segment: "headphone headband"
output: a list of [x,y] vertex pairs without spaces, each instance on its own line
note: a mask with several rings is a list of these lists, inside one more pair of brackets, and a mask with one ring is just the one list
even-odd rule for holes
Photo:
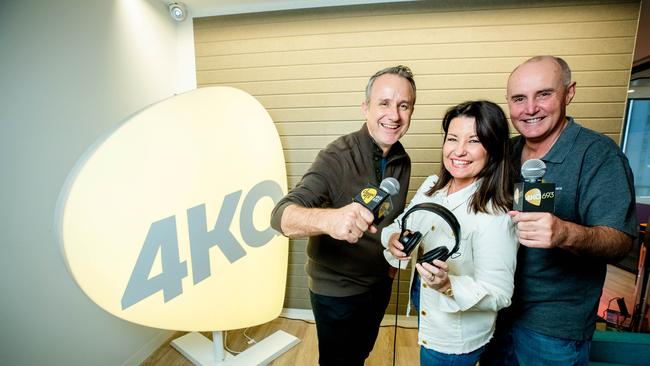
[[458,251],[460,246],[460,225],[456,217],[450,210],[439,204],[426,202],[428,203],[424,203],[416,204],[407,211],[405,213],[402,219],[402,230],[401,235],[404,235],[407,225],[407,219],[410,214],[416,211],[423,210],[431,212],[444,219],[444,220],[452,230],[455,238],[455,245],[447,257],[449,257]]

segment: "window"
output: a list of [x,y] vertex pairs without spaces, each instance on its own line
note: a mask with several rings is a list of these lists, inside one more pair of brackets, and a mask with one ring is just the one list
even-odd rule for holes
[[[630,90],[625,118],[625,126],[622,135],[622,149],[628,159],[634,175],[634,181],[637,199],[637,203],[650,204],[650,96],[644,93],[644,89],[650,89],[650,86],[634,85],[636,83],[631,83]],[[641,79],[645,82],[649,79]]]

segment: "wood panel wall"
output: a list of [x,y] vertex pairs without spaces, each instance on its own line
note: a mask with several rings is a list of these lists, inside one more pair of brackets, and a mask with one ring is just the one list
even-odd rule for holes
[[[640,6],[640,1],[573,2],[468,1],[424,2],[329,8],[194,19],[197,78],[199,86],[228,85],[242,89],[254,96],[266,107],[275,123],[284,147],[289,187],[293,187],[308,168],[319,150],[338,136],[357,130],[363,122],[360,106],[368,78],[378,69],[398,64],[408,65],[414,72],[417,85],[417,101],[410,130],[402,140],[413,161],[409,196],[413,194],[426,177],[439,169],[442,138],[440,120],[448,107],[470,99],[486,99],[498,102],[506,112],[505,87],[510,70],[529,57],[541,54],[550,54],[564,57],[571,67],[578,86],[576,96],[568,112],[585,126],[604,133],[618,142],[624,111]],[[304,264],[306,240],[290,240],[290,264],[285,308],[310,308]],[[406,302],[408,272],[402,272],[400,309]],[[394,312],[394,298],[389,311]]]

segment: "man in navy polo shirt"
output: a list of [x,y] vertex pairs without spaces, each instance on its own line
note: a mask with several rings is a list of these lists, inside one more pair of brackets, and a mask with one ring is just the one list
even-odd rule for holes
[[481,361],[481,365],[588,365],[590,341],[594,332],[599,300],[606,275],[607,263],[619,260],[630,250],[637,231],[633,179],[627,158],[610,138],[583,127],[566,114],[566,108],[576,93],[576,83],[571,81],[571,71],[563,59],[551,56],[539,56],[530,59],[517,67],[510,75],[507,87],[507,101],[513,125],[521,135],[514,139],[513,160],[518,167],[528,159],[542,159],[548,168],[543,180],[556,184],[555,213],[509,212],[516,225],[520,244],[512,306],[499,314],[495,336]]

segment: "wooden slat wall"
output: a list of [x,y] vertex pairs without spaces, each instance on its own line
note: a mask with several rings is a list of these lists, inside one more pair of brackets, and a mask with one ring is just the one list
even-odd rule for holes
[[[439,169],[442,137],[440,119],[448,107],[469,99],[488,99],[498,103],[506,110],[505,87],[509,71],[526,59],[537,54],[552,54],[565,58],[572,68],[578,85],[577,94],[568,112],[585,126],[603,132],[618,142],[623,117],[640,5],[639,1],[522,3],[515,1],[439,1],[316,9],[194,19],[197,78],[199,86],[230,85],[246,91],[254,96],[267,108],[277,127],[284,147],[289,188],[297,183],[321,148],[338,136],[357,130],[363,122],[360,106],[368,77],[383,67],[399,64],[409,65],[414,72],[418,89],[416,106],[410,130],[402,140],[413,161],[410,197],[427,176]],[[292,240],[288,284],[285,306],[292,308],[310,308],[304,269],[306,240]],[[408,273],[404,272],[402,278],[400,308],[405,304]]]

